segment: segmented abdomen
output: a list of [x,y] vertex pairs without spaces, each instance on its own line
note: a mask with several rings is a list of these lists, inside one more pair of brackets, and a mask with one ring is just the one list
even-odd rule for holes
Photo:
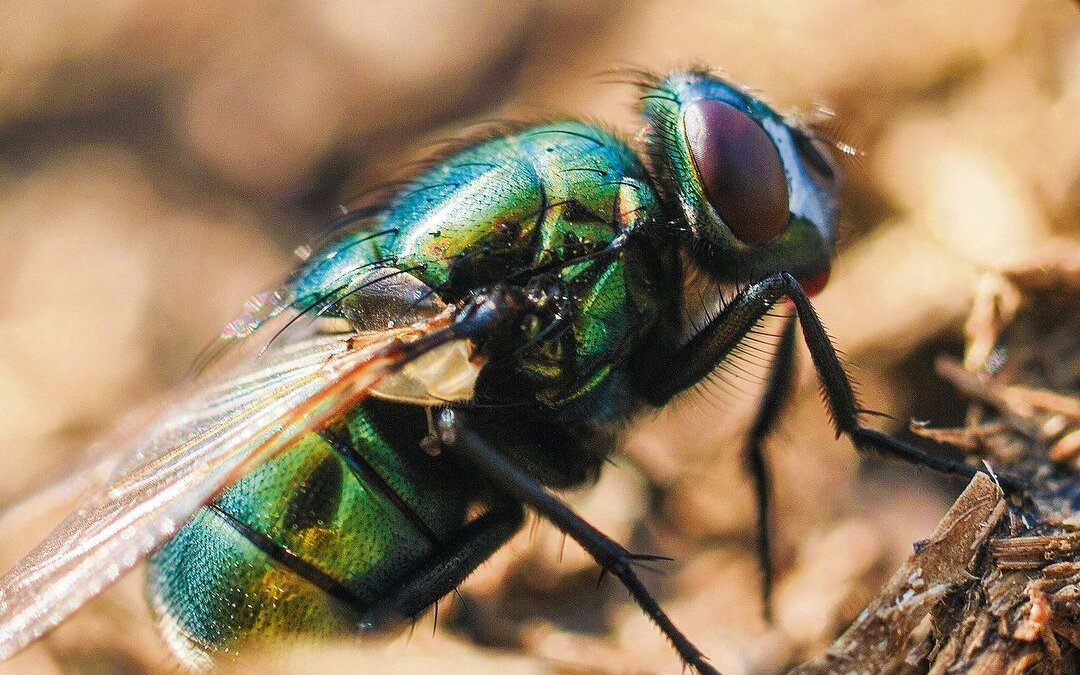
[[410,574],[419,562],[464,521],[468,497],[463,476],[443,458],[430,458],[418,446],[426,428],[421,410],[372,400],[326,431],[309,433],[282,455],[243,477],[213,504],[200,510],[188,524],[150,559],[149,595],[171,645],[183,660],[199,666],[214,652],[231,651],[250,639],[268,640],[291,633],[324,636],[356,630],[357,617],[365,608]]

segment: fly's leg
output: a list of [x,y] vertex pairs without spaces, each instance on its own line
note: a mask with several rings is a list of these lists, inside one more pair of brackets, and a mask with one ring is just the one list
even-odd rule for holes
[[524,514],[521,504],[504,499],[489,506],[488,510],[448,537],[438,538],[410,505],[401,498],[386,481],[342,435],[347,432],[339,426],[333,425],[320,434],[363,484],[396,506],[396,513],[402,514],[432,547],[432,552],[404,574],[402,582],[380,591],[378,599],[369,600],[357,594],[350,587],[263,533],[212,503],[207,508],[254,545],[273,562],[311,584],[356,614],[356,626],[362,631],[385,629],[419,614],[456,588],[466,577],[503,545],[522,525]]
[[757,553],[761,570],[761,588],[765,618],[771,621],[772,611],[773,562],[770,522],[772,485],[771,476],[763,448],[764,441],[771,432],[791,392],[795,376],[796,317],[788,316],[785,320],[780,339],[768,372],[765,389],[749,432],[744,453],[748,470],[754,482],[758,523],[757,532]]
[[[655,377],[643,391],[652,403],[661,404],[710,373],[736,346],[777,301],[785,297],[792,302],[816,370],[822,382],[826,402],[833,417],[838,435],[847,435],[858,448],[868,448],[913,464],[926,466],[945,474],[970,479],[980,470],[961,462],[926,452],[881,432],[862,426],[858,419],[860,410],[850,383],[828,335],[816,314],[805,292],[791,274],[780,272],[746,288],[687,344],[664,362],[655,372],[664,373],[666,377]],[[1000,484],[1009,491],[1020,492],[1023,486],[1004,476],[998,476]]]
[[645,556],[633,554],[588,523],[561,500],[513,463],[509,461],[490,444],[460,421],[456,412],[448,409],[441,412],[438,421],[439,435],[444,447],[462,461],[472,466],[510,497],[530,507],[580,544],[598,563],[604,571],[615,575],[624,585],[639,606],[671,642],[684,662],[703,675],[718,675],[718,671],[708,664],[705,656],[673,623],[635,573],[634,566],[635,561],[661,559],[656,556]]
[[376,630],[417,615],[452,591],[474,570],[504,544],[521,526],[525,514],[520,504],[508,502],[491,509],[467,524],[451,538],[441,542],[433,553],[397,587],[391,589],[372,606],[361,613],[359,624],[363,630]]

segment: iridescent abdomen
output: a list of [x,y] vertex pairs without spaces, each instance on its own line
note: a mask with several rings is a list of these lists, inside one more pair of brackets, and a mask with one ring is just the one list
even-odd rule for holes
[[[196,665],[209,653],[232,650],[253,637],[261,641],[288,634],[328,635],[357,631],[358,611],[407,578],[416,565],[465,521],[469,482],[444,458],[432,458],[420,451],[419,442],[426,430],[422,410],[375,401],[353,411],[346,419],[323,434],[312,432],[279,457],[243,477],[209,507],[205,507],[151,559],[149,578],[150,595],[174,650]],[[273,559],[279,546],[344,588],[358,604],[351,608],[287,565]]]

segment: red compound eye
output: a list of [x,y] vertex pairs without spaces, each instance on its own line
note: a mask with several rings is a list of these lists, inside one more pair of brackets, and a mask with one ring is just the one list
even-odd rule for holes
[[[807,296],[813,298],[823,290],[827,284],[831,272],[830,268],[825,268],[824,270],[804,276],[796,276],[797,280]],[[789,299],[785,299],[784,303],[790,309],[794,309],[794,303]]]
[[786,178],[777,148],[760,125],[745,113],[730,105],[714,100],[699,100],[688,105],[684,114],[684,130],[694,164],[709,201],[731,232],[742,242],[749,245],[761,244],[775,238],[786,227],[789,217],[789,198]]
[[808,296],[814,297],[824,289],[829,279],[831,270],[828,267],[823,270],[807,276],[797,278],[801,286]]

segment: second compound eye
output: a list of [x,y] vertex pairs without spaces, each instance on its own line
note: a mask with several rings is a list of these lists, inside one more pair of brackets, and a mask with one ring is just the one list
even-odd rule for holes
[[696,171],[707,199],[733,235],[747,245],[757,245],[771,240],[783,231],[790,217],[788,187],[780,155],[775,145],[758,122],[734,106],[715,100],[700,100],[689,104],[684,111],[684,133]]

